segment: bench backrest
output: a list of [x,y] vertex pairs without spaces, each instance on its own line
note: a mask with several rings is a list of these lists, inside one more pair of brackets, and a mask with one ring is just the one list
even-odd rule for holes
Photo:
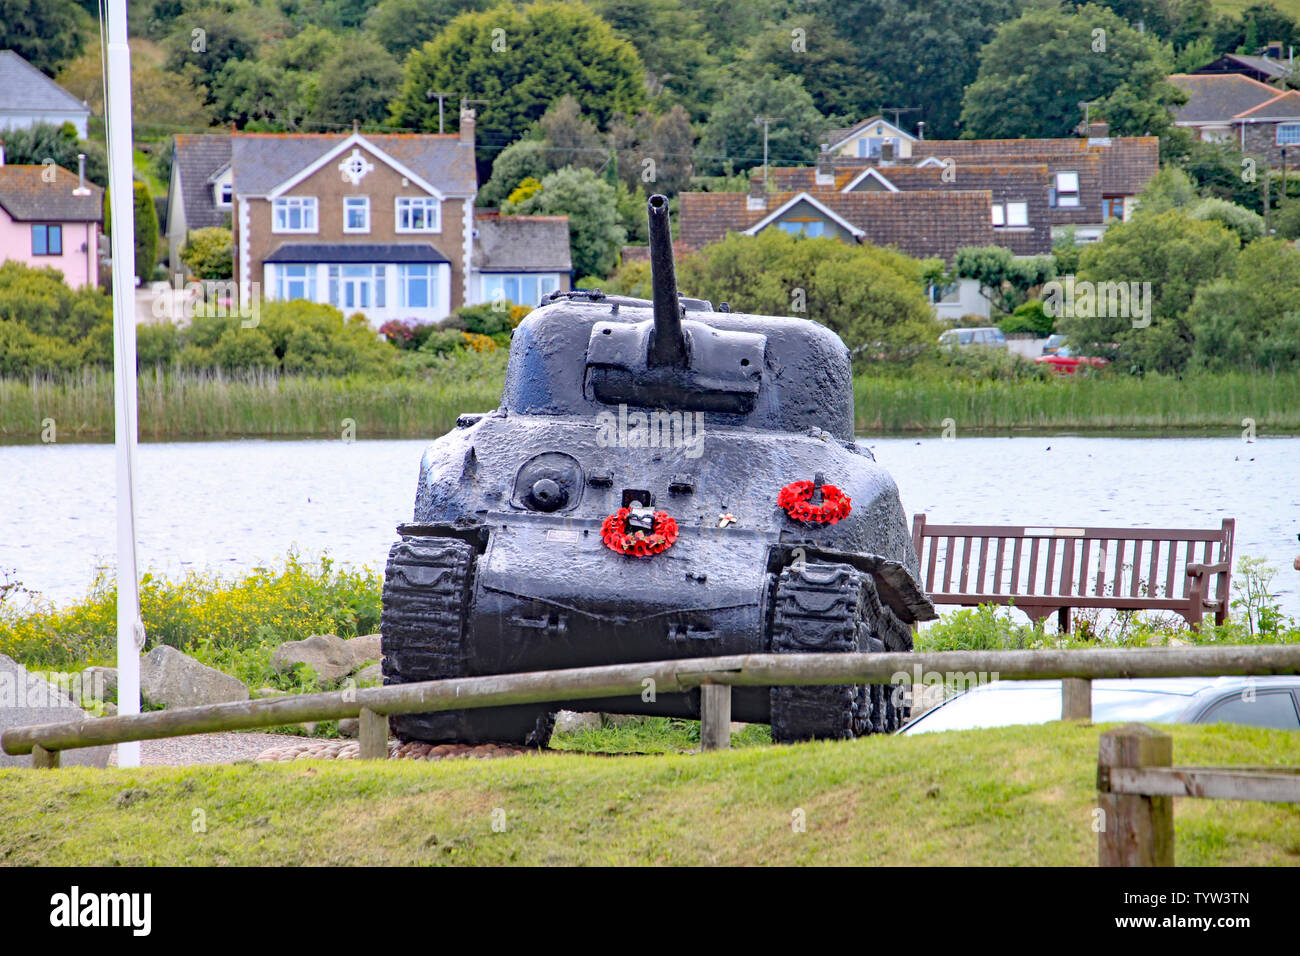
[[[1198,599],[1225,599],[1235,522],[1224,518],[1220,530],[950,525],[930,525],[923,513],[914,517],[913,540],[925,589],[936,603],[983,603],[981,596],[993,604],[1009,596],[1074,598],[1081,607],[1093,598],[1103,606],[1147,604],[1158,606]],[[1218,587],[1212,588],[1195,572],[1199,566],[1223,566],[1211,572],[1219,575]],[[945,602],[944,596],[960,596],[964,600]]]

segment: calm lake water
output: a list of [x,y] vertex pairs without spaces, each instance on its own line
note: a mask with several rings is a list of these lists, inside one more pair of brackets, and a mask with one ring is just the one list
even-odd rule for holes
[[[1273,583],[1287,613],[1300,617],[1300,575],[1290,565],[1300,546],[1300,438],[1262,438],[1248,445],[1238,437],[1198,438],[1031,437],[963,437],[953,441],[908,438],[862,439],[897,480],[908,515],[923,511],[936,523],[1218,527],[1223,516],[1237,518],[1237,553],[1265,558],[1279,570]],[[151,444],[140,445],[137,520],[141,568],[174,576],[196,567],[231,573],[281,558],[292,547],[307,557],[325,553],[354,565],[381,569],[397,523],[410,518],[424,441],[247,441]],[[113,447],[100,444],[0,445],[0,571],[12,571],[23,584],[58,602],[83,595],[97,567],[111,563],[115,542]]]

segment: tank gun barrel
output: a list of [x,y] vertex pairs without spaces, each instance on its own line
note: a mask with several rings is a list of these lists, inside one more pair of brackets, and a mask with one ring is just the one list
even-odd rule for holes
[[647,202],[649,226],[649,250],[652,276],[654,332],[650,343],[648,360],[650,365],[670,365],[684,367],[688,364],[686,343],[682,325],[683,310],[678,297],[667,198],[659,194],[650,196]]

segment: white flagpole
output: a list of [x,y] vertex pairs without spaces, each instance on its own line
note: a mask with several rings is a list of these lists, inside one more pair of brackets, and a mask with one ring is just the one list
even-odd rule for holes
[[[133,151],[130,54],[127,25],[127,0],[106,0],[107,25],[105,113],[108,143],[113,288],[117,535],[117,620],[118,714],[127,715],[140,713],[139,682],[140,649],[137,643],[139,605],[134,508],[134,489],[137,434],[137,400],[134,283]],[[118,744],[118,767],[140,766],[139,742]]]

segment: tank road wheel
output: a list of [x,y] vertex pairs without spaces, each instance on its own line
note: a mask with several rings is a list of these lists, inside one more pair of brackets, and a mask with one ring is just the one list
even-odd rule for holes
[[[390,548],[383,590],[383,607],[381,625],[384,681],[386,685],[464,676],[467,650],[465,646],[475,551],[468,543],[454,539],[404,537]],[[444,743],[506,743],[545,747],[554,725],[554,712],[529,705],[392,716],[391,724],[399,739]]]
[[[911,632],[878,597],[872,576],[845,564],[807,563],[784,568],[776,583],[773,602],[772,645],[773,653],[882,651],[903,649],[911,644]],[[796,687],[773,687],[770,692],[772,737],[775,743],[786,743],[810,739],[841,739],[878,732],[890,732],[901,725],[901,716],[891,697],[892,688],[884,685],[825,685]]]

